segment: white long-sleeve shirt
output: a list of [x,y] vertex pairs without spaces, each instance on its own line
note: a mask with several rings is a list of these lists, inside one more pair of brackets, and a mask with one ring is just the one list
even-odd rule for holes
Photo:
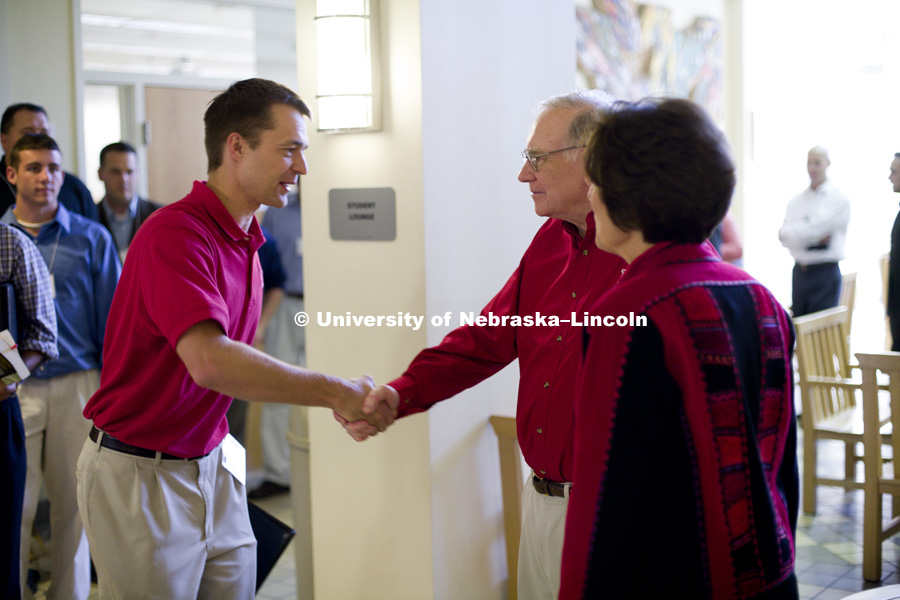
[[[841,261],[845,256],[845,244],[851,209],[849,199],[826,179],[815,191],[810,187],[790,200],[787,207],[784,223],[779,233],[779,238],[784,246],[788,248],[797,263],[802,265],[806,265]],[[825,244],[820,243],[830,237]]]

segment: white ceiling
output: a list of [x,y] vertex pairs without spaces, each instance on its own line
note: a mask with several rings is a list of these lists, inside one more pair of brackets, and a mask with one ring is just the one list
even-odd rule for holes
[[138,73],[158,75],[182,74],[221,79],[236,79],[254,76],[256,63],[256,16],[258,11],[284,11],[286,18],[293,18],[296,0],[245,0],[241,1],[177,0],[81,0],[81,11],[83,68],[87,71]]

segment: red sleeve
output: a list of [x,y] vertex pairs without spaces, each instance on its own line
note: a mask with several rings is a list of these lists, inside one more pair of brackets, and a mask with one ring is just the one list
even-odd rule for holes
[[[400,397],[399,416],[404,416],[424,411],[440,401],[451,397],[487,379],[517,358],[516,327],[464,325],[450,332],[439,345],[424,350],[417,355],[403,375],[388,384],[396,389]],[[496,296],[482,309],[481,314],[514,315],[518,313],[521,272],[528,255],[527,251],[519,266]]]

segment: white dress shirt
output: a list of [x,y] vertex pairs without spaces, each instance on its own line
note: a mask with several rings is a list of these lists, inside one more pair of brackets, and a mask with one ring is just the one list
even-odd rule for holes
[[851,209],[849,199],[827,180],[814,190],[809,187],[789,201],[783,225],[779,233],[779,238],[784,246],[788,248],[797,263],[802,265],[806,265],[841,261],[845,256],[845,244]]

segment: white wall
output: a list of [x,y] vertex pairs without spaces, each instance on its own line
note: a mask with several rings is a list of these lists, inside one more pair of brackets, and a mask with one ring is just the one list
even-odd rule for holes
[[[333,136],[311,133],[310,173],[303,181],[308,310],[384,314],[407,311],[428,317],[446,312],[477,311],[506,281],[540,224],[526,186],[516,180],[535,105],[545,97],[570,91],[574,81],[574,11],[571,1],[550,3],[538,0],[439,3],[410,0],[381,0],[385,72],[384,132]],[[312,410],[310,418],[316,598],[504,598],[507,589],[497,442],[487,420],[491,414],[515,414],[517,373],[516,367],[424,414],[401,420],[390,431],[360,445],[350,441],[326,411]],[[307,338],[310,367],[346,376],[367,372],[382,381],[398,376],[420,348],[438,342],[447,329],[409,330],[330,329],[310,327]],[[392,186],[397,192],[398,232],[395,242],[335,242],[328,237],[327,191],[335,187]],[[299,91],[311,100],[315,95],[314,35],[311,2],[298,2]]]
[[1,111],[14,102],[31,102],[43,106],[49,114],[54,137],[62,149],[64,166],[68,171],[79,172],[80,143],[76,138],[78,106],[76,98],[75,47],[73,22],[74,2],[60,2],[56,0],[4,0],[0,5],[0,90]]
[[[737,172],[737,180],[730,211],[731,215],[735,218],[740,234],[744,238],[744,201],[747,182],[744,161],[747,154],[748,138],[747,131],[749,126],[750,118],[746,105],[745,80],[744,0],[716,0],[722,9],[721,17],[724,27],[724,74],[723,78],[725,117],[724,130],[732,149],[733,157]],[[702,0],[708,4],[714,0]],[[696,3],[701,0],[690,0]]]
[[297,90],[297,60],[295,38],[296,40],[296,25],[293,13],[282,9],[258,6],[254,10],[256,39],[255,39],[257,59],[256,64],[256,72],[258,77],[274,80],[292,89]]
[[8,6],[8,2],[4,1],[0,3],[0,80],[4,84],[0,86],[0,105],[4,108],[12,103],[12,91],[9,78],[10,68],[11,52],[9,46],[9,32],[11,27],[10,14]]
[[[422,153],[422,93],[419,9],[417,0],[382,1],[382,35],[385,41],[383,55],[385,98],[384,132],[367,134],[323,135],[310,131],[309,175],[302,180],[306,307],[311,316],[318,311],[353,312],[358,314],[425,313]],[[310,429],[314,566],[317,599],[375,598],[416,600],[431,597],[433,586],[431,546],[430,464],[426,415],[405,419],[387,433],[360,445],[352,441],[334,421],[329,411],[310,409]],[[307,355],[310,368],[345,376],[369,373],[381,382],[396,376],[426,341],[425,330],[330,328],[311,327],[307,330]],[[392,242],[334,242],[329,236],[327,197],[330,188],[393,187],[397,195],[397,239]],[[314,2],[297,2],[298,90],[314,106],[316,74],[315,55]]]
[[[478,311],[506,282],[543,220],[535,216],[527,185],[516,181],[523,162],[521,156],[537,104],[548,97],[572,91],[575,82],[574,7],[572,1],[506,0],[458,0],[452,3],[422,2],[423,120],[426,303],[428,315],[441,315],[450,310],[456,320],[460,311]],[[496,437],[487,419],[493,414],[515,415],[518,375],[517,363],[493,378],[430,410],[435,598],[503,598],[505,591],[506,565]],[[450,328],[431,326],[428,333],[428,344],[437,344]]]

